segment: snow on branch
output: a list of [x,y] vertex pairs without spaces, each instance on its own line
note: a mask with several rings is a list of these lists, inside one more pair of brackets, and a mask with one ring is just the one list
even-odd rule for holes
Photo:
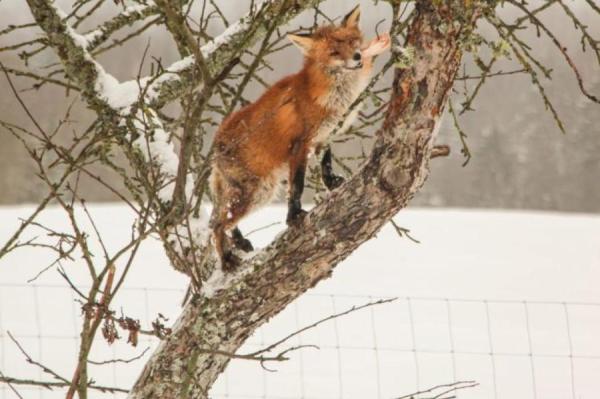
[[111,122],[116,126],[125,126],[123,116],[129,116],[133,123],[133,137],[139,137],[133,144],[138,146],[147,161],[159,169],[157,182],[165,182],[158,192],[159,199],[167,203],[172,197],[174,182],[179,162],[174,146],[156,113],[147,107],[137,107],[136,115],[130,115],[131,105],[135,103],[139,94],[139,87],[137,82],[120,83],[99,64],[92,57],[86,49],[88,41],[84,36],[79,34],[65,22],[66,14],[55,5],[46,0],[27,0],[36,21],[48,36],[50,44],[56,49],[64,65],[68,75],[78,83],[89,105],[104,119]]
[[[158,104],[154,104],[159,100],[161,95],[164,95],[163,91],[169,91],[171,87],[181,84],[186,85],[186,78],[181,75],[189,74],[195,66],[196,62],[194,55],[191,55],[183,59],[172,64],[166,69],[162,75],[155,79],[148,77],[142,78],[140,81],[142,90],[145,92],[145,102],[155,105],[162,104],[161,100]],[[221,67],[225,64],[217,59],[225,59],[230,54],[220,55],[216,54],[218,50],[230,44],[237,38],[244,35],[253,20],[255,13],[250,12],[236,22],[232,24],[222,33],[211,41],[201,47],[200,52],[209,65],[209,71],[213,72]],[[138,83],[135,81],[123,82],[123,85],[130,86]],[[259,7],[268,2],[264,1],[260,3]]]
[[[155,112],[149,108],[145,110],[139,110],[132,119],[134,128],[138,138],[132,143],[140,149],[146,160],[152,161],[153,164],[160,165],[161,179],[162,183],[158,191],[158,197],[165,203],[171,200],[175,184],[175,180],[177,173],[179,160],[169,134],[164,129],[161,120]],[[187,197],[191,193],[192,183],[188,182],[186,186],[188,190]]]
[[[88,50],[95,47],[98,41],[104,40],[104,36],[114,29],[114,24],[120,25],[127,22],[129,17],[138,17],[149,15],[155,12],[155,5],[131,7],[110,23],[84,35],[79,34],[64,22],[66,15],[55,6],[46,0],[27,0],[37,21],[50,37],[54,47],[62,48],[59,54],[66,65],[67,74],[75,78],[83,89],[113,109],[123,114],[129,113],[131,106],[138,102],[142,92],[144,102],[156,109],[177,98],[191,85],[197,85],[197,74],[193,73],[196,64],[193,56],[189,56],[170,65],[158,77],[152,76],[120,82],[107,72],[89,55]],[[239,54],[241,50],[250,46],[266,32],[265,22],[276,16],[282,24],[288,21],[305,9],[317,4],[322,0],[298,0],[293,8],[286,5],[286,0],[264,0],[258,3],[245,15],[212,40],[201,47],[201,52],[205,59],[210,73],[218,72]],[[75,67],[85,64],[84,68]],[[90,79],[94,84],[90,86]]]
[[[202,54],[206,61],[208,71],[213,75],[217,74],[245,49],[251,46],[267,32],[267,22],[276,18],[280,24],[285,24],[304,10],[319,4],[323,0],[295,0],[294,5],[290,7],[288,0],[263,0],[255,2],[251,10],[214,39],[201,47]],[[195,66],[195,60],[192,55],[166,68],[167,74],[162,75],[147,88],[148,98],[152,107],[159,108],[182,95],[185,89],[192,85],[197,84],[195,74],[192,73]]]
[[97,28],[85,34],[84,36],[87,41],[87,50],[89,51],[97,47],[103,42],[108,39],[110,35],[125,26],[130,25],[135,22],[158,13],[158,7],[153,4],[146,5],[136,4],[125,8],[119,15],[97,27]]
[[[96,78],[93,86],[97,96],[111,108],[123,115],[129,114],[132,108],[140,99],[140,93],[143,93],[143,103],[152,105],[158,98],[164,88],[178,82],[183,82],[180,73],[190,73],[195,66],[195,56],[189,56],[170,65],[157,77],[152,76],[120,82],[91,57],[88,51],[109,32],[114,23],[94,30],[84,35],[79,34],[65,22],[67,15],[55,5],[50,5],[54,10],[56,14],[63,22],[66,33],[83,54],[84,58],[96,72]],[[230,26],[221,34],[208,43],[202,46],[200,50],[205,59],[209,59],[223,46],[229,43],[248,28],[254,14],[250,13]],[[131,15],[148,15],[154,13],[157,6],[131,7],[121,14],[120,18],[126,20]]]
[[91,42],[96,38],[97,33],[92,32],[85,35],[78,34],[66,21],[67,15],[54,4],[48,4],[49,7],[54,10],[55,15],[61,20],[61,23],[64,27],[67,38],[66,42],[70,42],[72,48],[66,50],[73,53],[81,53],[82,57],[89,68],[95,72],[95,78],[92,82],[88,81],[83,83],[93,87],[96,97],[102,101],[113,110],[128,114],[132,105],[136,103],[138,99],[140,91],[140,83],[134,80],[121,83],[113,76],[109,73],[97,62],[93,58],[87,50]]

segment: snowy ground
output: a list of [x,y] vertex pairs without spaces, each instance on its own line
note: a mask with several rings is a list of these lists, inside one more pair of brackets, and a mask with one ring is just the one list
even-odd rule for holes
[[[323,282],[259,331],[240,352],[253,351],[323,317],[378,298],[399,297],[394,303],[373,307],[327,323],[291,341],[289,345],[314,344],[321,348],[297,351],[289,362],[269,365],[276,373],[265,372],[256,362],[234,361],[211,393],[216,398],[394,398],[438,384],[473,379],[481,383],[479,388],[459,393],[458,398],[596,398],[600,388],[600,289],[600,216],[568,214],[421,209],[402,212],[395,219],[401,226],[409,228],[420,244],[399,238],[389,226],[338,267],[331,279]],[[52,379],[27,363],[6,334],[9,330],[31,355],[67,377],[71,373],[76,354],[80,307],[55,271],[46,272],[33,285],[25,283],[48,263],[47,252],[26,250],[0,260],[0,371],[10,376]],[[149,240],[144,246],[115,309],[121,309],[147,325],[159,312],[173,319],[177,314],[186,279],[169,268],[157,240]],[[97,204],[91,208],[102,232],[109,233],[109,247],[116,248],[127,239],[131,217],[123,207]],[[91,375],[102,384],[129,387],[144,362],[91,366]],[[97,360],[136,355],[155,343],[143,340],[136,349],[122,342],[109,346],[99,338],[91,358]],[[255,215],[241,227],[244,231],[284,220],[284,209],[272,206]],[[30,207],[0,208],[0,242],[15,228],[17,216],[25,216]],[[264,245],[284,226],[279,224],[249,236],[255,244]],[[67,222],[58,209],[47,210],[41,218],[56,227],[66,228]],[[59,398],[61,393],[22,389],[25,398]],[[67,266],[69,273],[82,284],[87,284],[81,262]],[[6,387],[1,387],[0,398],[16,398]]]

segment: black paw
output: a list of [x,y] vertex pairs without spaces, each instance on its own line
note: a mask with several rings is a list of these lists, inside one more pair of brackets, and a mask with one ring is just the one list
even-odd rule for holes
[[308,212],[302,209],[297,209],[295,210],[290,210],[288,213],[287,217],[286,222],[288,226],[292,226],[297,224],[300,223]]
[[345,179],[339,176],[335,175],[331,175],[324,179],[324,182],[328,190],[331,191],[335,189],[341,185],[345,182]]
[[242,235],[241,231],[237,227],[233,229],[232,233],[232,237],[234,245],[245,252],[250,252],[254,250],[252,243]]
[[252,244],[248,239],[241,237],[236,237],[235,236],[234,241],[235,246],[245,252],[250,252],[254,250],[254,248]]
[[224,272],[231,272],[235,271],[240,264],[241,263],[241,259],[231,251],[226,251],[223,255],[222,264],[222,268]]

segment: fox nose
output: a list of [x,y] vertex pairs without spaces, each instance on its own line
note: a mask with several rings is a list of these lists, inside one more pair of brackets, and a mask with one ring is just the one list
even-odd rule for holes
[[361,54],[360,52],[356,52],[355,54],[354,52],[353,59],[355,61],[360,61],[361,59]]

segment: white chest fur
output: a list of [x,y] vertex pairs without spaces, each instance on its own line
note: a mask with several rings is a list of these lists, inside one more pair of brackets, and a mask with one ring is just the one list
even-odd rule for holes
[[[319,99],[320,105],[326,108],[329,114],[323,121],[318,129],[313,141],[314,146],[326,141],[331,133],[336,127],[348,111],[350,107],[366,87],[369,82],[369,75],[362,70],[357,70],[356,72],[335,74],[332,76],[334,80],[332,88],[327,95]],[[344,121],[340,131],[346,131],[354,121],[361,107],[357,105],[349,114]]]

